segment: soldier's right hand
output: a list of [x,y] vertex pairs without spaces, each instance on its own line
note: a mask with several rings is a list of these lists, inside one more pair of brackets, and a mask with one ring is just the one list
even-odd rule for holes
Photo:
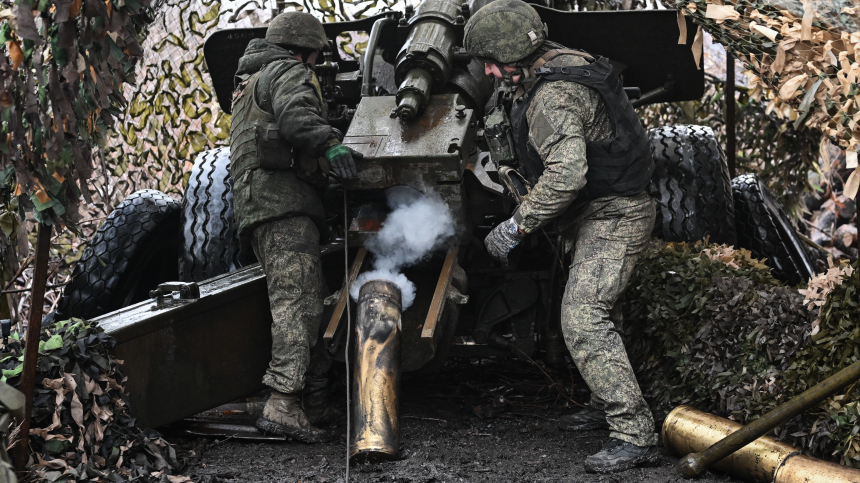
[[342,144],[338,143],[328,148],[324,154],[330,165],[331,169],[335,176],[342,180],[353,179],[357,177],[357,170],[355,161],[363,158],[362,154]]
[[488,253],[495,259],[507,267],[508,261],[508,255],[513,248],[517,246],[522,239],[526,236],[524,232],[520,230],[513,218],[511,218],[496,226],[487,236],[484,241]]

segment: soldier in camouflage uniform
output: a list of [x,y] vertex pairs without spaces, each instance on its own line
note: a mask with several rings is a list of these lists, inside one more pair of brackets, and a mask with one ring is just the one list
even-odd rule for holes
[[644,400],[616,327],[621,314],[619,301],[638,258],[652,230],[655,218],[655,204],[645,190],[653,168],[647,136],[608,61],[546,41],[546,28],[533,8],[519,0],[496,0],[476,12],[465,27],[465,45],[469,53],[484,61],[487,74],[516,90],[510,113],[510,125],[518,169],[533,185],[512,217],[498,226],[484,240],[489,254],[506,264],[508,252],[524,237],[552,221],[565,238],[566,250],[575,250],[561,310],[563,334],[573,359],[592,392],[591,408],[564,418],[561,425],[580,429],[602,427],[611,428],[610,439],[601,451],[584,460],[587,471],[606,473],[657,462],[657,439],[652,414]]
[[325,441],[330,435],[316,426],[332,421],[337,415],[326,403],[326,374],[329,364],[321,344],[317,345],[326,289],[320,261],[320,241],[326,234],[325,215],[319,192],[326,184],[329,173],[343,179],[356,177],[355,160],[361,156],[341,144],[336,133],[327,122],[327,111],[313,67],[318,53],[328,44],[322,24],[309,13],[287,12],[274,17],[268,28],[265,39],[252,39],[238,64],[231,125],[231,165],[234,211],[242,246],[252,248],[266,273],[273,324],[272,360],[263,380],[273,391],[257,424],[259,429],[309,443]]

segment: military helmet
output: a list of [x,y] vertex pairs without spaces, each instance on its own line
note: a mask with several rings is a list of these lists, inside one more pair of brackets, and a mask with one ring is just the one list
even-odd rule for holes
[[479,9],[469,20],[465,27],[464,45],[469,54],[481,58],[488,58],[503,64],[512,64],[532,54],[546,40],[547,34],[546,27],[535,10],[522,0],[496,0]]
[[322,50],[327,44],[327,38],[321,22],[311,14],[297,11],[289,11],[277,15],[268,26],[266,33],[265,40],[276,45],[289,46],[305,49]]

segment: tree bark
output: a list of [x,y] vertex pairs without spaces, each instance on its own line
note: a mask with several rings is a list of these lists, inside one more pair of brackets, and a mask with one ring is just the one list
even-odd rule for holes
[[21,422],[20,437],[15,453],[15,469],[20,472],[24,471],[27,463],[27,450],[29,442],[30,419],[32,410],[41,325],[44,308],[44,297],[47,278],[47,271],[52,228],[48,225],[40,224],[37,239],[31,301],[28,322],[24,363],[20,389],[24,394],[26,403],[24,420]]

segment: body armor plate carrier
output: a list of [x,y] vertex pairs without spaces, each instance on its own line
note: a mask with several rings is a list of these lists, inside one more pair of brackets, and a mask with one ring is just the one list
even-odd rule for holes
[[[647,188],[654,168],[648,136],[623,90],[620,80],[614,73],[608,59],[601,57],[595,60],[579,51],[559,49],[550,51],[535,63],[530,70],[531,77],[536,77],[531,88],[515,100],[511,117],[519,163],[527,179],[534,183],[544,171],[543,159],[529,140],[529,130],[526,114],[536,92],[545,82],[569,81],[584,85],[598,91],[606,106],[613,128],[614,136],[603,140],[588,142],[586,146],[587,170],[585,187],[579,198],[594,199],[605,196],[633,196]],[[565,54],[575,54],[585,57],[591,64],[569,67],[540,67],[553,58]]]
[[289,169],[293,163],[293,150],[281,137],[273,114],[261,109],[255,98],[255,87],[262,71],[259,71],[238,86],[233,102],[233,113],[231,121],[231,145],[230,154],[232,175],[234,179],[240,178],[246,171],[259,168],[270,169]]

